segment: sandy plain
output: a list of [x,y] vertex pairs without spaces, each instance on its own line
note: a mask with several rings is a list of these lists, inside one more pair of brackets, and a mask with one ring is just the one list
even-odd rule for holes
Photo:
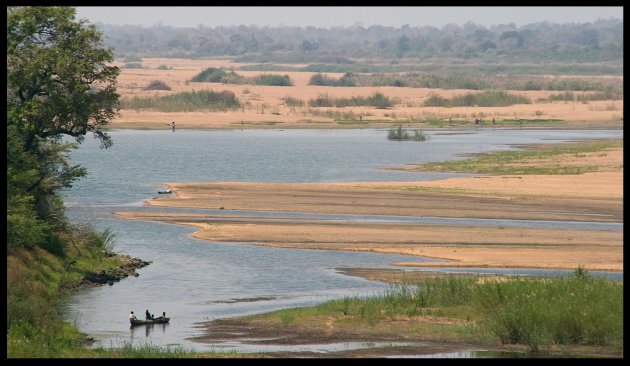
[[[578,125],[584,127],[621,127],[623,116],[623,100],[592,101],[587,103],[577,102],[537,102],[537,98],[547,98],[554,91],[511,91],[511,93],[527,96],[534,103],[500,107],[422,107],[424,100],[434,94],[446,97],[468,93],[472,90],[452,90],[417,88],[377,87],[354,87],[350,88],[315,86],[307,85],[314,72],[276,72],[241,71],[237,68],[246,64],[235,63],[229,59],[217,59],[197,60],[158,58],[145,58],[142,62],[144,69],[123,68],[118,80],[118,91],[123,99],[139,96],[149,96],[171,94],[186,91],[212,90],[217,91],[228,90],[234,92],[242,105],[240,109],[227,112],[196,111],[192,112],[161,112],[149,110],[122,109],[119,116],[111,122],[111,128],[163,129],[174,120],[179,128],[337,128],[386,127],[393,123],[400,124],[405,120],[419,120],[432,118],[471,121],[478,117],[489,120],[517,119],[560,119],[570,126]],[[263,73],[289,75],[295,86],[262,86],[188,82],[191,78],[208,67],[234,68],[237,73],[246,76],[253,76]],[[382,109],[367,107],[324,108],[294,107],[286,105],[284,98],[289,97],[307,101],[323,93],[336,98],[371,95],[377,91],[398,102],[392,108]],[[383,122],[377,123],[339,124],[336,117],[326,116],[326,111],[348,114],[352,112],[357,121],[360,115],[364,122],[377,120]],[[171,87],[170,91],[143,90],[152,80],[162,80]],[[337,79],[341,73],[323,73]],[[118,61],[116,66],[123,66],[124,62]],[[172,69],[158,69],[161,65]],[[413,126],[423,126],[416,122]]]

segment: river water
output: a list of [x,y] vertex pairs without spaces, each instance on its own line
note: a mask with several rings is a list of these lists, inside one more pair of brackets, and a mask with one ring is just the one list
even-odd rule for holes
[[[98,229],[110,228],[116,236],[114,251],[154,262],[138,271],[141,276],[122,280],[114,285],[87,289],[71,297],[62,310],[65,318],[96,339],[96,345],[117,347],[127,342],[138,344],[176,345],[207,351],[219,347],[192,342],[186,339],[202,333],[198,323],[214,319],[264,312],[287,307],[308,306],[343,296],[368,296],[384,291],[386,285],[336,273],[336,267],[365,267],[396,268],[389,265],[394,262],[431,260],[409,256],[351,252],[270,248],[238,243],[216,243],[191,238],[193,228],[164,223],[118,220],[110,213],[117,210],[149,211],[157,208],[144,207],[143,202],[153,198],[166,182],[216,181],[304,182],[365,181],[408,181],[441,179],[469,174],[401,172],[381,169],[408,164],[457,159],[462,154],[514,148],[519,144],[560,142],[583,139],[623,137],[623,130],[492,129],[488,128],[449,133],[427,132],[428,140],[424,142],[386,140],[387,131],[375,129],[347,130],[185,130],[169,131],[114,130],[110,133],[115,145],[108,150],[99,149],[97,141],[87,138],[80,148],[71,153],[72,162],[87,167],[89,174],[64,193],[68,216],[75,222],[90,222]],[[409,222],[458,225],[458,219],[440,218],[414,218],[399,216],[323,215],[312,214],[248,212],[262,219],[279,215],[315,219],[388,222]],[[573,228],[590,228],[598,230],[623,230],[623,223],[587,223],[505,220],[501,223],[479,220],[476,225],[486,225]],[[165,311],[171,324],[130,328],[127,316],[131,310],[142,317],[146,309],[157,315]],[[502,270],[498,271],[467,269],[466,272],[500,273],[520,275],[564,275],[571,271]],[[244,213],[226,210],[198,210],[224,215]],[[593,273],[620,280],[623,274]],[[442,269],[454,272],[462,270]]]

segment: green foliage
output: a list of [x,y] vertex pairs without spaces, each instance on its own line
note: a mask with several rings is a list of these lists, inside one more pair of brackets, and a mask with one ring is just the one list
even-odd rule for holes
[[130,99],[122,101],[123,108],[136,110],[147,109],[156,110],[165,112],[188,111],[204,110],[217,111],[222,111],[238,109],[240,104],[235,94],[230,91],[225,91],[217,92],[209,90],[202,90],[200,91],[184,92],[161,96],[141,97],[134,97]]
[[488,282],[478,287],[475,292],[474,301],[480,312],[487,317],[486,326],[504,343],[519,343],[529,345],[532,351],[537,351],[541,345],[558,344],[615,345],[622,344],[623,302],[622,298],[623,284],[584,276],[576,276],[550,280],[528,279],[515,279],[510,281]]
[[86,170],[78,165],[71,165],[68,155],[69,150],[77,148],[78,144],[63,142],[63,135],[74,137],[79,144],[90,131],[100,140],[103,148],[113,143],[104,130],[117,113],[118,97],[115,87],[119,69],[110,65],[113,61],[112,50],[101,48],[102,35],[92,26],[87,26],[83,20],[75,21],[75,9],[68,7],[12,7],[7,9],[7,210],[9,240],[7,244],[9,248],[30,248],[41,245],[58,254],[63,255],[64,244],[58,240],[58,235],[67,228],[61,190],[72,186],[73,182],[86,174]]

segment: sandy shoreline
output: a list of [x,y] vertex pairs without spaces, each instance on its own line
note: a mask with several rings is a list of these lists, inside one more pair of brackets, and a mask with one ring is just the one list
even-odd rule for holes
[[[534,220],[559,220],[609,222],[623,222],[623,201],[622,172],[598,172],[572,176],[524,176],[520,179],[490,176],[490,180],[504,180],[509,187],[505,191],[500,183],[492,191],[485,179],[461,178],[424,182],[318,183],[251,183],[241,182],[209,183],[168,183],[177,197],[153,199],[149,204],[159,206],[206,208],[215,209],[224,208],[223,215],[180,214],[119,212],[121,218],[162,221],[193,226],[199,229],[192,235],[198,238],[221,242],[244,242],[274,247],[375,252],[414,255],[444,260],[449,262],[414,262],[396,263],[401,266],[446,267],[466,267],[575,269],[579,265],[589,270],[623,271],[623,231],[574,230],[406,224],[349,223],[292,219],[287,223],[281,218],[260,222],[252,215],[229,215],[230,210],[261,210],[342,214],[369,214],[446,217],[459,217]],[[576,185],[589,194],[580,195],[580,190],[564,195],[558,194],[558,189]],[[460,191],[437,191],[417,189],[423,187],[448,188],[459,187]]]

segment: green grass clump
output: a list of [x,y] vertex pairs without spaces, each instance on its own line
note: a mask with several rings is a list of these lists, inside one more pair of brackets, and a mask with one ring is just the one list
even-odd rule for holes
[[338,98],[334,98],[330,97],[326,94],[320,94],[314,99],[310,99],[308,103],[310,107],[314,108],[321,107],[338,107],[361,106],[371,106],[377,108],[387,108],[393,106],[394,102],[389,98],[379,92],[376,92],[370,96],[366,97]]
[[469,93],[462,95],[455,96],[449,99],[435,95],[430,96],[424,103],[424,107],[451,107],[468,106],[491,107],[510,106],[516,104],[531,104],[531,100],[528,98],[523,96],[511,94],[503,91],[485,91],[481,93]]
[[239,108],[240,104],[235,94],[230,91],[225,91],[217,92],[209,90],[203,90],[201,91],[183,92],[169,95],[144,97],[135,97],[122,101],[122,108],[138,110],[147,109],[165,112],[185,112],[201,110],[220,111],[234,110]]
[[388,139],[401,141],[403,140],[426,141],[426,136],[423,131],[419,130],[414,130],[412,135],[405,129],[403,129],[401,125],[397,128],[393,129],[389,129],[388,134]]

